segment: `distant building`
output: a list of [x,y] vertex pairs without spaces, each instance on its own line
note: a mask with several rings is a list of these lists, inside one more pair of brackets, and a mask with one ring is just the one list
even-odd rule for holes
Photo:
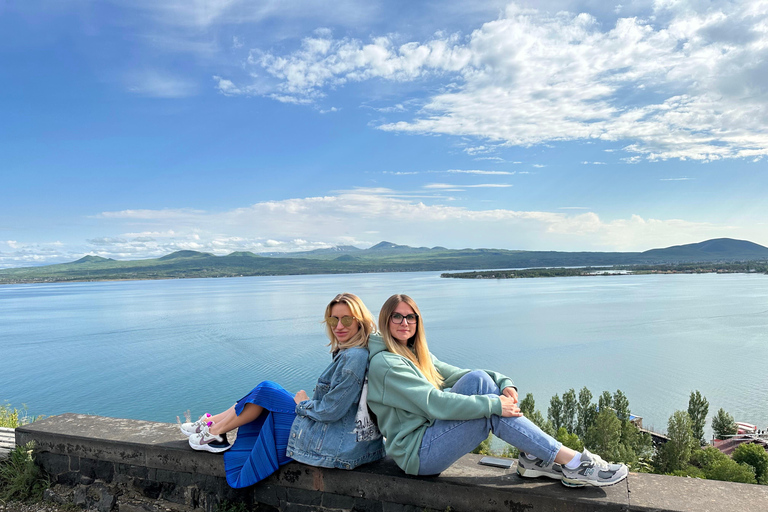
[[739,445],[747,443],[757,444],[763,447],[768,452],[768,440],[764,434],[763,436],[751,434],[745,435],[737,435],[725,440],[721,440],[715,439],[713,442],[714,447],[725,454],[731,456],[733,452]]

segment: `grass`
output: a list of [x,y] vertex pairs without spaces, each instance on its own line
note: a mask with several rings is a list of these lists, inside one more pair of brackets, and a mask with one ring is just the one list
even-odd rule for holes
[[7,403],[4,405],[0,404],[0,427],[15,428],[32,422],[43,417],[30,417],[27,410],[26,406],[22,404],[22,409],[20,410]]
[[32,501],[36,502],[42,500],[44,490],[50,486],[50,482],[40,468],[35,464],[33,454],[33,443],[15,448],[6,459],[0,461],[0,504],[9,501]]

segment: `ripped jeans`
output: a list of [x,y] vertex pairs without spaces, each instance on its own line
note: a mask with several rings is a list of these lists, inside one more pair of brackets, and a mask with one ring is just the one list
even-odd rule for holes
[[[503,417],[494,415],[489,418],[481,418],[469,420],[437,420],[425,431],[419,451],[419,475],[432,475],[440,473],[461,457],[476,448],[488,435],[489,431],[506,442],[545,461],[547,464],[551,464],[561,447],[561,443],[551,437],[525,417]],[[501,391],[492,379],[484,371],[473,371],[460,378],[452,388],[451,392],[467,395],[500,395]]]

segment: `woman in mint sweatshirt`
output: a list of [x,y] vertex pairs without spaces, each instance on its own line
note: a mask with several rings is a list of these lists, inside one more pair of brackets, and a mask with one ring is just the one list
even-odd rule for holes
[[525,477],[544,476],[561,480],[564,485],[574,487],[611,485],[624,479],[629,472],[624,464],[610,464],[586,450],[580,454],[566,447],[542,431],[520,412],[517,389],[508,377],[492,371],[462,369],[440,361],[430,353],[426,340],[423,318],[415,301],[406,295],[393,295],[383,304],[378,321],[381,337],[371,336],[369,344],[370,355],[368,405],[376,415],[379,428],[386,439],[386,451],[407,474],[432,475],[441,472],[484,440],[490,432],[521,450],[517,473]]

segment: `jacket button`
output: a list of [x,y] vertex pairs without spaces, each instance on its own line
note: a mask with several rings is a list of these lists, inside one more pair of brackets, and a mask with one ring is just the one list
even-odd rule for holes
[[291,434],[294,439],[296,436],[296,435],[297,434],[293,433]]

